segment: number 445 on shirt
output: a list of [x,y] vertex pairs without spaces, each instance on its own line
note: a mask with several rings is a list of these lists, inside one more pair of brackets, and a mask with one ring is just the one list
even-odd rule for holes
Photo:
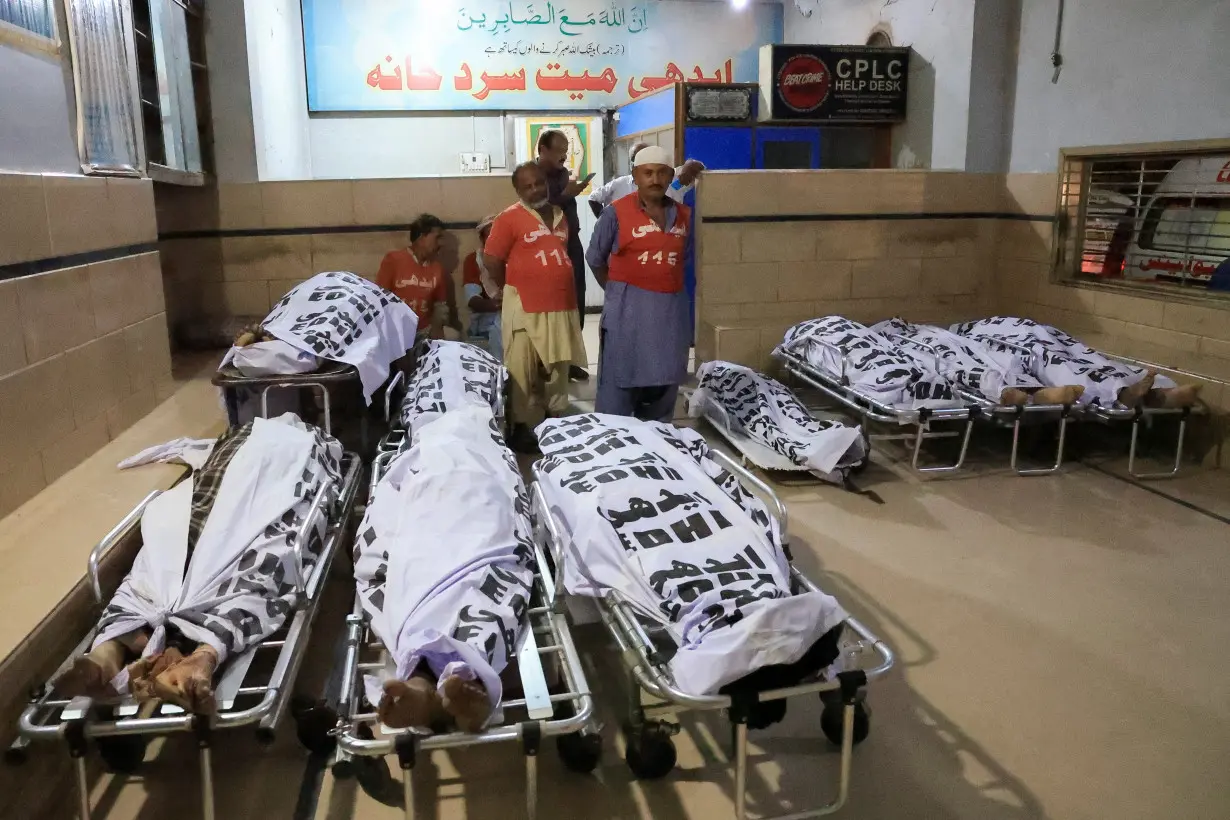
[[643,252],[637,257],[637,261],[643,265],[648,265],[651,261],[656,264],[661,264],[665,261],[666,264],[673,267],[678,263],[678,258],[679,254],[676,252],[665,253],[661,251],[651,254],[647,252]]

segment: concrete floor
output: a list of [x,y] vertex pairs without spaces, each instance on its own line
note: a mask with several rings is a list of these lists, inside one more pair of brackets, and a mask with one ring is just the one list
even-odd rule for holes
[[[872,735],[855,753],[851,802],[840,816],[860,820],[1080,820],[1223,820],[1230,816],[1230,549],[1230,530],[1222,520],[1087,467],[1074,465],[1057,476],[1027,479],[991,472],[921,483],[881,456],[859,483],[875,497],[815,485],[782,488],[791,513],[790,535],[797,563],[899,652],[898,668],[870,691]],[[606,725],[603,763],[591,777],[568,773],[550,748],[540,759],[540,818],[707,818],[732,816],[733,778],[727,764],[728,730],[718,714],[683,720],[677,772],[660,782],[634,782],[621,759],[615,659],[600,630],[585,626],[576,631]],[[397,782],[337,781],[297,748],[289,722],[272,749],[260,750],[246,731],[220,737],[214,758],[219,818],[293,817],[332,820],[399,817]],[[819,703],[811,699],[793,702],[785,723],[754,735],[749,792],[754,815],[801,810],[829,798],[838,754],[818,734]],[[430,755],[414,772],[416,817],[447,820],[522,817],[525,793],[522,756],[513,746]],[[94,817],[118,820],[196,817],[196,752],[185,736],[150,750],[140,778],[94,777]],[[300,682],[306,690],[323,688],[352,586],[338,574]],[[1226,505],[1226,479],[1215,473],[1195,481],[1196,493]],[[69,794],[57,817],[73,817]]]

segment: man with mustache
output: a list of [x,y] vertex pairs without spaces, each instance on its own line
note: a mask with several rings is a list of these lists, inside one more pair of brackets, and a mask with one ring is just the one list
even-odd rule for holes
[[511,178],[520,201],[496,217],[483,249],[483,263],[497,287],[503,287],[502,326],[504,364],[510,375],[513,420],[516,426],[508,444],[522,454],[538,452],[533,430],[548,416],[561,416],[568,408],[569,368],[587,360],[577,312],[577,296],[573,268],[568,252],[569,224],[562,209],[549,203],[546,178],[541,167],[532,161],[516,167]]
[[667,196],[675,173],[668,151],[655,145],[638,150],[632,174],[638,190],[616,201],[603,212],[593,232],[586,259],[606,294],[600,328],[600,354],[596,412],[669,422],[673,419],[679,384],[686,378],[691,335],[690,305],[684,285],[685,264],[693,251],[689,208]]

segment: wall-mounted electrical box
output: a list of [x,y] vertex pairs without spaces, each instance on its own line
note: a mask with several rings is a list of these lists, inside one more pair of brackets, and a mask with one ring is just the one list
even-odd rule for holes
[[490,155],[486,153],[461,153],[461,171],[464,173],[490,173]]

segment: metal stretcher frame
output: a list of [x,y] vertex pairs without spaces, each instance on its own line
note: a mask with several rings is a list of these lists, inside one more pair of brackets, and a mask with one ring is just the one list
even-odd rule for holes
[[[747,820],[747,716],[731,697],[720,695],[695,695],[680,691],[634,604],[612,589],[607,597],[596,599],[602,622],[615,640],[629,675],[629,696],[626,735],[646,729],[672,734],[656,719],[691,711],[727,710],[732,723],[735,764],[735,818]],[[841,809],[848,799],[855,731],[856,710],[861,710],[865,686],[889,672],[895,661],[893,650],[854,617],[845,618],[842,641],[843,649],[850,646],[851,638],[879,658],[871,667],[840,672],[833,680],[822,680],[758,692],[755,700],[762,703],[806,695],[838,697],[840,708],[840,760],[836,796],[829,804],[806,811],[760,818],[764,820],[803,820],[830,815]],[[540,461],[534,465],[534,494],[540,520],[546,525],[538,533],[547,537],[556,569],[555,605],[562,607],[564,553],[567,545],[544,492]],[[770,514],[777,519],[787,556],[787,508],[773,488],[718,449],[709,451],[752,492],[756,492],[769,504]],[[820,591],[818,587],[791,564],[791,579],[797,591]],[[642,703],[642,690],[660,702],[647,705]]]
[[[229,659],[216,678],[217,713],[211,716],[188,713],[178,707],[159,702],[142,706],[128,697],[117,705],[95,704],[87,698],[56,699],[50,683],[45,683],[18,720],[19,736],[10,750],[9,759],[20,761],[31,740],[63,740],[74,761],[80,820],[89,820],[91,810],[86,760],[90,739],[105,750],[128,739],[191,732],[198,742],[203,820],[216,820],[210,739],[215,731],[256,725],[256,736],[261,745],[270,745],[290,705],[291,692],[309,640],[322,589],[339,546],[344,539],[356,497],[362,464],[356,453],[343,454],[343,480],[336,497],[329,500],[333,510],[320,553],[305,578],[301,573],[294,612],[277,634]],[[93,548],[88,561],[90,585],[98,607],[105,605],[98,569],[105,555],[138,527],[145,509],[162,491],[151,493]],[[319,493],[297,535],[297,556],[302,568],[302,546],[308,542],[307,533],[320,513],[327,493]],[[263,672],[248,674],[258,653],[276,653],[272,670],[265,681],[256,684],[248,678],[265,679]],[[91,629],[55,673],[54,678],[90,647],[97,629]],[[145,745],[136,745],[136,759],[128,758],[126,769],[138,765]]]
[[[1117,402],[1112,406],[1089,405],[1080,410],[1080,418],[1091,419],[1106,424],[1131,422],[1132,426],[1129,450],[1128,473],[1134,478],[1144,480],[1156,480],[1172,478],[1178,475],[1181,470],[1188,422],[1191,416],[1203,414],[1204,409],[1198,406],[1178,408],[1148,407],[1141,405],[1132,408]],[[1161,472],[1145,472],[1137,470],[1138,446],[1141,426],[1153,417],[1179,417],[1173,461],[1169,470]],[[1207,377],[1179,369],[1114,354],[1102,353],[1106,357],[1137,367],[1156,370],[1167,370],[1207,381]],[[971,337],[977,340],[1017,351],[1029,356],[1032,361],[1039,353],[1034,349],[993,337],[980,335]],[[1058,351],[1047,351],[1053,356],[1072,358]]]
[[[420,734],[410,729],[395,730],[382,727],[381,736],[376,737],[374,728],[380,725],[376,713],[363,708],[363,675],[384,668],[385,648],[371,632],[357,596],[352,614],[348,617],[338,723],[335,731],[338,743],[333,769],[336,777],[350,777],[354,772],[352,758],[397,755],[401,771],[406,819],[414,818],[411,774],[418,752],[518,741],[526,759],[526,812],[531,820],[537,816],[537,759],[543,738],[555,736],[566,765],[574,771],[591,771],[599,763],[601,740],[593,720],[594,702],[565,615],[554,606],[556,583],[537,536],[534,544],[536,566],[531,599],[516,656],[524,697],[501,702],[502,721],[477,733]],[[369,504],[379,482],[398,452],[382,451],[373,463],[369,494]],[[564,692],[550,693],[542,661],[549,656],[557,660]],[[362,658],[365,649],[379,652],[380,660],[369,662]]]

